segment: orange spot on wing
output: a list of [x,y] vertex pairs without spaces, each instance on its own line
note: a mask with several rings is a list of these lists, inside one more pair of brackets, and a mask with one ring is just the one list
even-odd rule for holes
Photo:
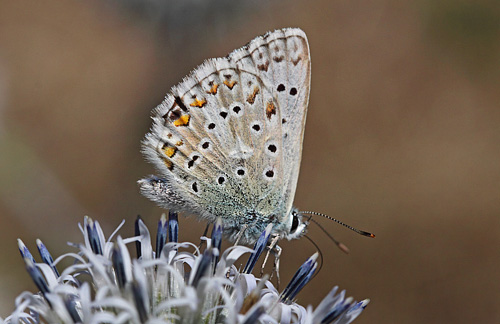
[[247,101],[248,103],[253,104],[255,101],[256,96],[259,92],[259,88],[256,86],[255,85],[253,92],[254,93],[252,93],[248,96]]
[[276,115],[276,108],[273,102],[271,101],[269,101],[266,106],[266,115],[268,119],[272,119],[271,118],[272,115]]
[[165,155],[170,158],[173,157],[177,150],[177,148],[166,144],[162,147],[162,151],[166,154]]
[[226,81],[222,82],[230,89],[232,89],[237,82],[233,80],[233,81],[224,80]]
[[200,108],[204,106],[207,102],[206,99],[203,98],[200,100],[196,98],[195,98],[193,102],[189,105],[193,107],[198,107]]
[[219,84],[216,84],[214,83],[209,91],[207,91],[208,94],[212,94],[213,95],[217,94],[217,92]]
[[164,163],[169,170],[172,170],[173,169],[173,165],[172,161],[168,160],[169,159],[164,159]]
[[189,124],[190,116],[191,115],[183,115],[178,118],[178,119],[173,122],[174,126],[178,127],[181,126],[187,126]]
[[174,144],[177,146],[182,146],[183,145],[183,141],[181,140],[180,140]]

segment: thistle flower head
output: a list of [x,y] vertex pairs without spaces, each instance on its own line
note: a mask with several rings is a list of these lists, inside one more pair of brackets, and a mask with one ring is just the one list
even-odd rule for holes
[[[20,239],[19,248],[29,274],[39,289],[38,293],[23,292],[16,300],[16,310],[2,322],[7,323],[192,323],[351,323],[368,304],[368,300],[357,302],[350,298],[345,298],[345,292],[334,287],[315,310],[296,304],[295,298],[299,292],[309,281],[317,269],[316,254],[307,260],[299,269],[285,289],[280,294],[269,280],[267,275],[257,279],[252,272],[257,260],[268,243],[270,230],[265,230],[253,249],[242,246],[233,246],[221,252],[222,228],[220,222],[215,223],[211,238],[204,238],[207,247],[202,252],[193,242],[179,243],[177,214],[170,212],[168,221],[164,214],[158,224],[155,251],[152,246],[150,232],[140,218],[135,223],[136,236],[128,238],[114,237],[123,222],[107,241],[98,222],[85,217],[81,230],[85,239],[83,244],[72,244],[79,252],[65,254],[54,260],[41,241],[36,240],[42,262],[38,264]],[[246,254],[250,255],[243,271],[239,272],[236,262]],[[70,258],[73,264],[59,272],[56,266],[61,260]],[[126,245],[135,243],[138,257],[132,258]]]

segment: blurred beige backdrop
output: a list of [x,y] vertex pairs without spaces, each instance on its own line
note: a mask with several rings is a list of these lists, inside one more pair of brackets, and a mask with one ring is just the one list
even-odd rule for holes
[[[122,219],[128,220],[121,235],[132,235],[133,220],[139,213],[152,228],[163,211],[139,195],[135,180],[154,171],[139,154],[140,141],[150,126],[149,111],[161,101],[167,90],[206,58],[222,56],[266,31],[284,27],[300,27],[308,34],[312,58],[312,88],[301,171],[295,203],[300,209],[321,211],[359,228],[375,232],[377,239],[366,239],[320,218],[323,227],[351,248],[350,256],[338,251],[318,228],[312,225],[309,232],[325,254],[323,271],[299,294],[299,303],[316,305],[335,284],[357,299],[369,298],[373,301],[355,323],[500,323],[500,69],[500,9],[497,1],[333,1],[329,0],[303,1],[108,1],[0,1],[0,235],[2,246],[0,269],[0,317],[5,317],[14,307],[14,298],[24,290],[35,291],[17,251],[16,238],[20,236],[33,251],[35,238],[41,238],[55,256],[71,250],[66,241],[82,241],[77,226],[86,214],[100,221],[108,236]],[[300,264],[316,250],[305,239],[283,243],[282,278],[286,283]],[[181,218],[181,239],[197,240],[204,227],[193,219]]]

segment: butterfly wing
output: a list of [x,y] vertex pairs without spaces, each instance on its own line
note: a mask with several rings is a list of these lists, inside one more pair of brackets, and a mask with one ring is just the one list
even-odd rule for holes
[[[280,183],[279,195],[284,204],[285,210],[281,217],[287,217],[292,207],[299,174],[303,141],[310,89],[311,69],[309,47],[306,35],[300,28],[288,28],[269,33],[250,42],[247,50],[240,49],[229,55],[244,69],[253,63],[262,79],[269,82],[269,88],[277,103],[276,110],[281,127],[276,127],[272,133],[276,140],[281,141],[282,167],[282,175],[283,183]],[[264,100],[266,113],[270,112],[269,101]]]
[[143,153],[159,170],[161,177],[141,180],[141,192],[164,207],[196,214],[211,221],[219,216],[225,218],[225,225],[237,227],[259,219],[266,224],[270,222],[270,217],[284,218],[291,208],[299,171],[305,120],[310,86],[310,67],[309,50],[305,34],[299,29],[283,29],[259,37],[224,58],[210,59],[198,67],[169,93],[164,100],[153,112],[153,126],[143,142]]

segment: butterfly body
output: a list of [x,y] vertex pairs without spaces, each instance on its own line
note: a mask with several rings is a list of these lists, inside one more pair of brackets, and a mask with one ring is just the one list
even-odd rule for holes
[[234,241],[242,229],[246,228],[241,237],[242,243],[254,243],[269,223],[273,223],[273,234],[285,238],[294,238],[302,235],[306,224],[301,221],[301,215],[292,207],[300,166],[303,139],[310,85],[310,64],[309,49],[306,36],[300,29],[282,29],[258,37],[245,46],[232,52],[226,57],[207,60],[170,91],[162,103],[152,112],[153,125],[143,142],[143,152],[159,171],[160,176],[151,176],[139,181],[141,192],[162,207],[195,215],[200,219],[212,222],[221,216],[225,235],[229,240]]

